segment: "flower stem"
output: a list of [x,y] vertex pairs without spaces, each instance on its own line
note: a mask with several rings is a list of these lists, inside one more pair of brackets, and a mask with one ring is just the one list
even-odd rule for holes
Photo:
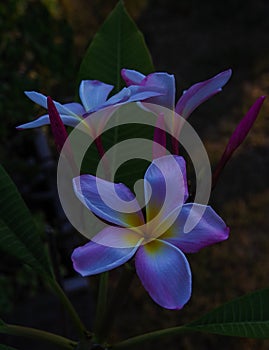
[[74,341],[64,337],[52,333],[37,329],[26,327],[15,325],[7,324],[1,325],[0,332],[0,333],[5,334],[18,336],[22,336],[28,338],[40,340],[40,341],[50,343],[58,346],[59,348],[73,350],[77,346],[77,342]]
[[113,325],[117,312],[124,301],[128,291],[128,289],[131,284],[134,274],[134,269],[127,264],[125,264],[121,273],[118,283],[105,314],[102,324],[100,326],[99,334],[100,342],[106,341],[110,331]]
[[147,342],[153,340],[159,339],[164,337],[169,336],[177,335],[183,331],[187,331],[188,330],[186,327],[182,326],[177,326],[179,327],[173,327],[161,330],[155,331],[137,336],[127,339],[121,342],[116,344],[111,347],[112,350],[121,350],[128,349],[136,345]]
[[69,299],[65,293],[56,280],[52,279],[50,279],[49,283],[55,292],[58,296],[73,321],[73,323],[78,332],[80,336],[80,339],[84,338],[88,338],[90,335],[77,313]]
[[107,272],[100,274],[99,286],[98,297],[97,301],[96,316],[95,320],[94,331],[95,337],[98,342],[100,342],[100,333],[106,312],[107,300],[108,276],[109,278],[108,272]]

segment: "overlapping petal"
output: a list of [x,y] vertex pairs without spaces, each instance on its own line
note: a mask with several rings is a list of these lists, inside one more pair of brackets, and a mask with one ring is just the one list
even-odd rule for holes
[[141,83],[141,85],[146,87],[149,89],[156,88],[160,89],[161,92],[162,90],[163,95],[161,96],[150,98],[146,101],[144,102],[152,103],[171,109],[173,109],[175,104],[175,80],[174,75],[167,74],[167,73],[158,72],[156,73],[152,73],[145,77]]
[[[47,109],[47,96],[44,95],[40,93],[38,93],[34,91],[25,91],[25,95],[31,100],[42,107],[46,109]],[[63,105],[60,103],[53,100],[54,103],[57,109],[60,114],[77,116],[73,112],[72,110],[68,109],[68,107]]]
[[223,86],[227,83],[230,78],[232,73],[231,68],[215,76],[210,79],[196,84],[192,86],[186,91],[184,93],[179,100],[176,105],[175,110],[178,114],[185,118],[187,118],[193,111],[195,109],[201,104],[214,95],[221,91]]
[[[73,268],[83,276],[87,276],[101,273],[115,268],[123,264],[133,257],[138,248],[139,240],[135,241],[134,233],[127,229],[108,226],[95,237],[95,241],[91,241],[83,246],[76,248],[72,254]],[[95,243],[101,241],[103,244]],[[122,247],[116,248],[117,245]],[[110,243],[113,246],[109,246]]]
[[166,242],[157,240],[146,245],[139,247],[135,260],[136,271],[144,287],[155,302],[161,306],[168,309],[181,309],[188,301],[191,295],[191,272],[189,264],[183,253],[176,247]]
[[[162,222],[174,209],[184,204],[188,196],[188,192],[185,161],[183,157],[168,155],[156,159],[151,163],[146,172],[144,177],[145,181],[144,192],[145,190],[145,202],[148,203],[146,207],[147,217],[147,221],[152,220],[158,213],[158,222]],[[174,213],[174,219],[178,216]],[[173,221],[172,217],[169,219]],[[172,225],[167,222],[170,226]]]
[[122,69],[121,71],[121,75],[127,86],[134,85],[139,85],[145,77],[145,75],[135,70],[126,69]]
[[109,94],[112,90],[114,85],[110,85],[97,80],[83,80],[80,85],[79,90],[79,95],[84,107],[86,112],[87,112],[98,106],[102,104],[106,101]]
[[126,186],[121,183],[117,184],[89,175],[82,175],[73,179],[73,185],[75,193],[82,203],[86,206],[95,214],[101,218],[111,223],[125,227],[139,226],[144,224],[143,214],[142,213],[139,205],[134,195]]
[[91,112],[99,110],[103,108],[117,104],[129,103],[132,102],[139,101],[151,98],[158,96],[163,95],[163,91],[161,91],[161,89],[157,87],[153,87],[149,88],[145,86],[132,86],[123,88],[121,91],[114,95],[110,98],[103,104],[92,109]]
[[121,72],[122,76],[125,81],[127,86],[134,85],[144,86],[149,90],[156,89],[162,92],[162,95],[154,97],[147,98],[145,102],[151,103],[163,106],[172,109],[174,108],[175,100],[175,80],[174,76],[167,73],[162,72],[158,72],[152,73],[146,76],[134,70],[123,69]]
[[[224,222],[214,210],[209,206],[193,203],[188,203],[183,205],[177,218],[173,224],[166,233],[161,236],[160,238],[171,243],[179,248],[185,253],[194,253],[205,247],[222,241],[227,239],[229,235],[229,229]],[[189,233],[186,224],[187,220],[193,221],[197,224]]]

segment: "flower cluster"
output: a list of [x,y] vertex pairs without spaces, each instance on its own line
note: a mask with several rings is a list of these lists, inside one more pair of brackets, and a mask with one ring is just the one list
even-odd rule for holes
[[[227,239],[229,234],[229,228],[210,206],[188,202],[188,191],[185,160],[181,157],[175,154],[158,157],[149,165],[144,177],[145,213],[143,212],[131,191],[124,184],[116,184],[91,175],[82,175],[73,179],[74,192],[83,204],[98,217],[106,222],[107,226],[85,245],[74,250],[72,257],[74,268],[83,276],[98,274],[122,265],[134,257],[136,271],[143,285],[155,302],[167,309],[181,309],[191,297],[191,271],[185,253],[194,253],[205,247]],[[30,99],[41,106],[48,109],[48,113],[31,122],[18,126],[21,130],[51,124],[56,143],[61,147],[67,137],[63,124],[74,127],[91,114],[110,106],[116,106],[132,102],[147,102],[172,109],[185,119],[202,103],[219,92],[231,77],[231,70],[227,70],[205,81],[197,83],[184,92],[175,104],[175,80],[173,75],[160,72],[150,74],[146,76],[134,70],[122,69],[122,77],[127,86],[113,96],[109,97],[114,86],[95,80],[83,80],[79,88],[81,103],[60,104],[37,92],[24,92]],[[256,118],[265,97],[260,97],[239,124],[229,142],[213,177],[215,183],[222,169],[234,151],[245,138]],[[117,210],[107,204],[107,200],[116,205],[120,198],[131,211]],[[188,220],[194,223],[190,231],[185,228]],[[98,193],[101,187],[103,196]]]

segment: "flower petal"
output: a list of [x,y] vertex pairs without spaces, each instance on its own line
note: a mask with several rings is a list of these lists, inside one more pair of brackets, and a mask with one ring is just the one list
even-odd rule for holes
[[[34,102],[38,104],[44,108],[47,109],[47,96],[44,95],[40,93],[38,93],[34,91],[24,91],[25,95]],[[71,110],[70,110],[66,107],[58,102],[54,101],[53,101],[57,109],[60,114],[68,115],[72,115],[76,117],[76,114]]]
[[141,83],[141,85],[146,87],[150,90],[151,89],[158,89],[163,94],[160,96],[154,97],[147,99],[147,101],[146,102],[155,104],[166,107],[170,109],[174,109],[175,101],[175,80],[174,75],[171,75],[166,73],[160,72],[156,72],[158,73],[152,73],[145,77]]
[[136,255],[135,264],[137,273],[144,287],[155,302],[161,306],[168,309],[181,309],[187,302],[190,298],[191,294],[191,272],[188,261],[182,252],[177,248],[169,243],[157,240],[146,245],[139,247]]
[[[91,241],[83,246],[82,246],[75,249],[72,254],[72,258],[74,269],[78,272],[83,276],[87,276],[101,273],[115,268],[123,264],[133,257],[137,250],[138,246],[134,246],[127,248],[119,248],[111,247],[107,245],[99,244],[93,241]],[[119,245],[120,238],[122,238],[123,247],[125,243],[124,239],[125,235],[129,235],[129,230],[110,226],[100,232],[97,236],[102,235],[106,235],[110,236],[112,234],[115,238],[117,234],[119,237],[114,243],[117,241]],[[108,238],[108,241],[103,242],[112,242],[112,238]]]
[[196,84],[192,86],[186,91],[184,93],[179,100],[176,105],[175,111],[180,115],[186,119],[193,111],[195,109],[202,103],[208,99],[222,90],[222,88],[227,82],[230,78],[232,73],[231,68],[215,76],[210,79]]
[[[185,161],[183,157],[168,155],[153,160],[153,161],[147,170],[144,177],[145,181],[144,189],[145,193],[145,200],[147,204],[146,210],[147,214],[147,220],[148,222],[154,218],[158,214],[157,224],[161,222],[172,212],[186,201],[188,193]],[[174,213],[174,218],[172,215],[169,220],[172,220],[168,226],[169,227],[179,214]],[[156,222],[152,227],[156,226]]]
[[72,102],[71,103],[63,104],[63,106],[78,116],[82,117],[86,112],[86,111],[83,106],[80,103]]
[[79,92],[80,98],[86,111],[87,112],[100,105],[104,104],[109,94],[112,90],[114,85],[110,85],[97,80],[83,80],[81,83],[79,88]]
[[[30,122],[17,126],[16,129],[29,129],[38,127],[46,125],[49,125],[50,123],[49,115],[47,114],[45,115],[44,115],[31,122]],[[61,115],[60,113],[60,116],[62,120],[64,125],[70,126],[74,127],[79,124],[81,120],[77,117],[66,115]]]
[[[229,229],[224,222],[213,209],[209,206],[193,203],[188,203],[183,206],[177,219],[167,232],[161,236],[161,239],[167,241],[176,246],[185,253],[194,253],[205,247],[222,241],[227,239],[229,235]],[[187,220],[194,220],[199,223],[188,233],[185,229]],[[199,217],[202,213],[202,217],[199,221]]]
[[137,71],[133,70],[126,69],[122,69],[121,71],[121,75],[127,86],[134,85],[140,85],[140,84],[145,77],[146,76]]
[[144,240],[143,235],[131,229],[118,227],[114,226],[107,226],[90,240],[100,245],[107,246],[113,248],[131,248],[136,247]]
[[252,106],[247,113],[239,123],[233,133],[229,141],[219,162],[213,175],[213,182],[212,187],[214,187],[217,181],[222,170],[234,152],[240,145],[243,142],[258,116],[260,110],[265,99],[265,96],[260,96],[255,102]]
[[138,226],[144,224],[143,214],[142,213],[139,205],[133,193],[123,184],[117,184],[89,175],[82,175],[73,179],[73,184],[75,193],[82,203],[87,207],[95,214],[101,218],[111,223],[125,227]]
[[150,88],[143,86],[136,86],[134,85],[127,88],[126,87],[121,90],[121,91],[114,95],[110,98],[102,105],[99,106],[91,110],[91,112],[113,105],[126,103],[144,100],[152,97],[159,96],[163,94],[160,90],[159,88],[155,87]]

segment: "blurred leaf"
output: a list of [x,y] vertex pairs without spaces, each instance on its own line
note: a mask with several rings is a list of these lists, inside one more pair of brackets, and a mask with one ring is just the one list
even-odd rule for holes
[[128,14],[122,2],[119,3],[111,13],[95,36],[87,51],[85,56],[82,62],[78,76],[78,84],[81,80],[88,79],[96,79],[115,86],[116,92],[120,90],[123,85],[120,72],[122,68],[134,69],[146,74],[151,73],[154,69],[149,52],[146,45],[142,34]]
[[8,346],[3,344],[0,344],[0,350],[18,350],[13,347]]
[[30,265],[36,272],[52,277],[52,271],[46,254],[33,219],[30,213],[16,187],[2,166],[0,166],[0,251],[7,253],[17,258],[26,264]]
[[269,288],[257,291],[234,300],[223,305],[203,316],[197,320],[185,326],[188,329],[224,335],[233,336],[252,338],[269,338]]

